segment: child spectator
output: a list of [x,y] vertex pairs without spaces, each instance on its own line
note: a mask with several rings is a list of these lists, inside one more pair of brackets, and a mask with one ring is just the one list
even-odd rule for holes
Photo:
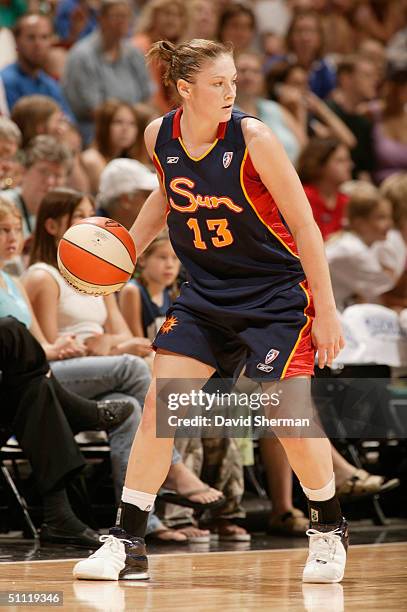
[[298,162],[298,173],[313,211],[314,217],[321,231],[324,240],[344,227],[348,197],[340,191],[341,185],[350,179],[352,164],[348,148],[335,139],[312,139],[303,150]]
[[138,260],[139,276],[135,279],[130,281],[119,294],[119,303],[124,317],[134,336],[143,336],[153,340],[165,319],[165,315],[177,292],[176,281],[180,268],[180,263],[171,245],[167,231],[164,231],[155,239]]
[[371,184],[359,182],[352,188],[348,205],[348,230],[333,236],[326,246],[326,253],[329,265],[336,305],[340,311],[355,302],[375,302],[384,293],[394,288],[405,266],[406,250],[401,236],[394,235],[391,240],[386,240],[393,223],[393,219],[391,203]]

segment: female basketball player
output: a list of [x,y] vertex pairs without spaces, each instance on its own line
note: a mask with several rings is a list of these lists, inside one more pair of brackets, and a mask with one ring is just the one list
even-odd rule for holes
[[[110,579],[140,579],[148,577],[143,537],[148,514],[156,494],[168,471],[173,441],[156,437],[155,395],[157,379],[208,379],[216,372],[233,378],[245,366],[246,375],[261,380],[265,390],[277,380],[295,377],[302,387],[301,400],[309,392],[316,348],[320,367],[331,364],[343,344],[321,237],[298,177],[273,133],[258,120],[232,110],[236,92],[236,70],[230,49],[218,43],[204,40],[195,40],[177,47],[164,41],[154,44],[149,55],[164,62],[167,80],[175,84],[182,101],[180,108],[152,122],[146,129],[145,140],[161,181],[161,188],[150,195],[131,230],[139,256],[167,223],[175,252],[189,273],[190,281],[183,286],[155,340],[154,378],[146,399],[144,413],[132,449],[116,525],[104,539],[105,543],[95,554],[75,565],[74,574],[77,578]],[[302,580],[309,582],[339,582],[343,577],[346,560],[347,530],[336,495],[329,441],[325,438],[281,437],[281,443],[309,501],[310,523],[310,550]]]

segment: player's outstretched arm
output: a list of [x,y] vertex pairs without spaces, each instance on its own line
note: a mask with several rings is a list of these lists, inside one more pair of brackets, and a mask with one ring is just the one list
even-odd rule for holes
[[316,314],[312,330],[313,341],[318,353],[318,362],[320,367],[330,365],[344,344],[336,309],[322,237],[313,217],[312,211],[297,174],[282,146],[272,132],[265,125],[254,119],[246,119],[242,124],[245,139],[251,159],[263,183],[269,191],[286,221],[295,240],[300,258],[313,295]]
[[[163,186],[159,177],[159,188],[151,193],[145,202],[139,214],[130,231],[136,247],[137,257],[139,257],[157,235],[163,230],[166,225],[167,209],[167,201]],[[152,160],[158,132],[161,126],[162,118],[158,118],[149,124],[145,131],[145,138],[146,148]]]

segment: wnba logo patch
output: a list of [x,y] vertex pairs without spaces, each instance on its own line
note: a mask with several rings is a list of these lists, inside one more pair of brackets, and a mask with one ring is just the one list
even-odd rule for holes
[[233,152],[232,152],[228,151],[230,152],[225,152],[223,156],[223,165],[225,169],[229,167],[231,163],[233,156]]
[[277,358],[279,354],[279,351],[275,349],[270,349],[265,358],[265,364],[269,364]]

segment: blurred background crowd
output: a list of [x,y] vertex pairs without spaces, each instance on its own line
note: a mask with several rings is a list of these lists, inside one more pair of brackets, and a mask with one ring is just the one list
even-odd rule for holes
[[[115,299],[77,297],[62,281],[56,265],[56,245],[69,224],[96,213],[116,219],[129,229],[147,196],[158,184],[144,145],[143,132],[148,122],[178,106],[176,91],[163,83],[160,65],[146,64],[145,55],[152,43],[164,39],[177,44],[198,37],[233,43],[238,76],[236,107],[262,120],[279,137],[299,175],[324,239],[338,310],[343,314],[349,337],[360,332],[359,307],[374,305],[368,316],[376,319],[397,352],[384,365],[406,367],[402,345],[407,328],[407,0],[135,0],[0,0],[0,317],[14,316],[24,322],[44,349],[56,377],[73,391],[93,399],[116,392],[137,398],[134,414],[142,409],[143,391],[137,390],[136,380],[148,381],[149,373],[141,367],[152,359],[149,345],[177,291],[182,272],[166,235],[159,236],[140,261],[137,275]],[[232,440],[213,442],[203,440],[179,445],[168,485],[183,503],[201,511],[219,505],[219,489],[228,502],[208,524],[224,538],[247,540],[250,536],[238,522],[244,515],[240,502],[244,491],[243,466],[253,464],[252,450]],[[304,534],[307,522],[301,510],[293,506],[291,470],[277,441],[259,441],[268,492],[274,505],[267,528],[290,535]],[[332,447],[339,492],[346,498],[375,495],[398,485],[395,473],[371,474]],[[200,529],[190,511],[177,513],[172,505],[150,531],[165,540],[209,537],[207,529]],[[75,363],[86,359],[86,377],[102,366],[95,358],[105,359],[103,367],[111,373],[117,364],[118,375],[105,390],[78,385]],[[116,488],[119,492],[126,458],[120,457],[122,474],[116,476]],[[180,535],[172,527],[186,524],[195,528]],[[126,439],[131,441],[137,422],[135,415]],[[27,320],[13,309],[19,299]],[[371,363],[372,358],[358,355],[362,363]],[[198,474],[215,487],[204,485]]]

